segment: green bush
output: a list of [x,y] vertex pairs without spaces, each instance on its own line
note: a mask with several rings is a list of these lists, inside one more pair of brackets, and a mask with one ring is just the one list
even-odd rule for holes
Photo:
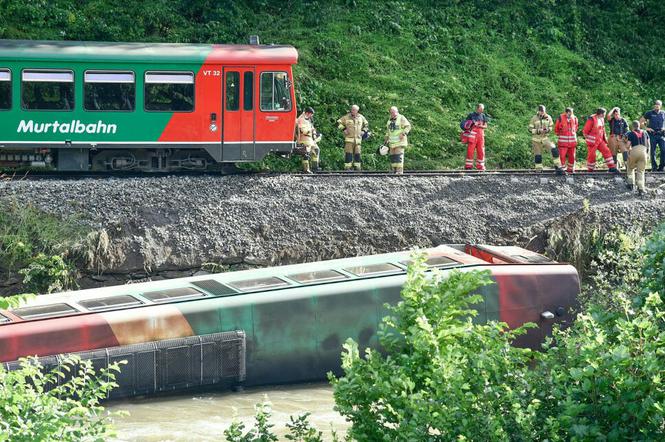
[[662,296],[665,296],[665,224],[661,224],[650,237],[643,250],[643,282],[642,286],[645,293],[653,292],[658,293]]
[[[425,278],[421,257],[409,270],[401,301],[382,322],[379,340],[384,352],[369,349],[361,356],[357,344],[349,339],[342,355],[343,378],[331,377],[337,410],[353,424],[348,434],[356,440],[389,441],[433,440],[548,441],[588,440],[665,440],[665,363],[665,312],[661,295],[664,287],[661,271],[665,263],[665,228],[661,226],[642,250],[629,238],[618,236],[605,242],[601,253],[608,265],[605,273],[613,283],[633,286],[633,295],[640,286],[651,291],[638,306],[628,294],[617,290],[610,284],[596,287],[604,297],[614,298],[610,304],[599,295],[600,304],[589,303],[568,330],[556,330],[540,352],[512,348],[509,343],[523,330],[507,331],[502,323],[472,324],[473,306],[479,299],[474,290],[490,281],[486,272],[450,273],[447,279],[435,274],[431,279]],[[637,255],[637,250],[646,251],[644,271],[623,275],[622,269],[632,262],[625,257]]]
[[[243,423],[235,420],[224,432],[225,439],[229,442],[269,442],[279,440],[272,429],[275,425],[269,422],[272,414],[271,405],[266,399],[262,403],[255,405],[255,426],[248,430]],[[312,427],[308,420],[310,413],[305,413],[296,417],[290,416],[290,422],[286,424],[288,432],[285,436],[286,440],[301,442],[321,442],[323,436],[321,432]],[[332,433],[333,442],[337,442],[339,440],[335,432]]]
[[383,320],[379,337],[384,353],[369,349],[361,358],[356,342],[350,340],[345,344],[342,358],[343,378],[330,377],[334,390],[336,409],[353,424],[349,434],[353,439],[379,441],[452,440],[463,436],[465,440],[532,440],[537,433],[536,413],[539,403],[531,397],[527,374],[529,362],[534,356],[530,350],[516,348],[510,345],[514,337],[524,332],[524,327],[510,332],[505,324],[493,323],[482,325],[472,323],[471,319],[477,312],[471,307],[482,299],[473,293],[476,289],[491,282],[488,272],[452,272],[446,279],[437,273],[431,280],[424,274],[423,257],[418,257],[409,269],[407,282],[402,292],[402,300],[396,307],[390,307],[391,315]]
[[90,361],[82,361],[77,357],[69,356],[61,366],[47,373],[43,373],[43,368],[36,359],[23,359],[20,369],[7,372],[0,363],[0,441],[24,442],[41,441],[73,441],[90,440],[101,441],[113,435],[110,423],[110,417],[99,403],[115,385],[115,375],[119,370],[119,364],[114,364],[96,374]]
[[23,283],[25,290],[32,292],[41,294],[57,292],[72,289],[77,287],[75,276],[77,270],[60,255],[48,256],[41,253],[29,261],[29,265],[25,268],[20,270],[19,273],[24,276]]
[[626,298],[621,299],[625,311],[608,313],[605,309],[594,310],[578,316],[573,327],[566,331],[555,331],[554,337],[556,344],[551,345],[540,360],[538,366],[529,376],[535,397],[540,403],[537,420],[542,431],[538,436],[539,440],[561,441],[570,440],[637,440],[652,441],[665,439],[665,366],[662,361],[665,350],[665,314],[660,296],[652,292],[641,307],[633,312],[631,301]]

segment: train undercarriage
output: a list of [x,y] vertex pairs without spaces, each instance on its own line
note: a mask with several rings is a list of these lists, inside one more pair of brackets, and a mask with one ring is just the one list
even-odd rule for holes
[[114,172],[118,171],[149,172],[200,171],[222,171],[234,167],[234,163],[220,163],[215,161],[208,152],[203,149],[147,149],[143,148],[129,149],[105,149],[71,148],[66,149],[48,148],[0,150],[0,169],[14,169],[19,170],[38,169],[73,172],[82,171]]

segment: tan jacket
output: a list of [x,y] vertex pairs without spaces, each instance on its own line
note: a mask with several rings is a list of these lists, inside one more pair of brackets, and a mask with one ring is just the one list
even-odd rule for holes
[[344,130],[345,138],[345,142],[361,144],[362,140],[362,133],[368,130],[368,122],[363,115],[358,113],[355,118],[349,112],[338,120],[337,121],[339,129]]
[[542,141],[546,140],[553,131],[554,127],[553,121],[550,115],[546,114],[542,117],[536,114],[531,119],[529,125],[529,130],[532,135],[532,141]]
[[304,113],[297,118],[296,124],[296,142],[303,145],[307,146],[311,146],[315,145],[314,137],[315,129],[311,120],[306,118],[305,117]]
[[390,148],[398,147],[407,147],[408,143],[407,136],[411,129],[411,123],[402,115],[397,113],[395,120],[389,119],[386,125],[386,138]]

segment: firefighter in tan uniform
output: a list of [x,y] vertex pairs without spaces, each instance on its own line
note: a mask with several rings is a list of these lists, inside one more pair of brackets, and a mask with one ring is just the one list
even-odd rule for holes
[[558,174],[563,174],[564,172],[561,166],[561,161],[557,147],[549,138],[549,134],[553,132],[554,126],[552,118],[546,113],[546,109],[544,105],[538,105],[537,114],[532,117],[529,123],[529,131],[532,136],[532,145],[534,156],[535,168],[539,170],[543,170],[542,155],[544,150],[548,151],[551,153],[556,172]]
[[389,148],[389,155],[392,171],[396,174],[402,174],[404,167],[404,151],[408,144],[407,136],[411,129],[411,125],[408,120],[404,116],[400,114],[397,107],[394,106],[390,108],[390,118],[387,123],[385,141]]
[[[298,118],[296,122],[297,148],[302,157],[302,166],[305,173],[313,174],[312,169],[319,170],[319,148],[317,144],[321,137],[316,131],[313,124],[313,119],[314,111],[311,107],[307,107],[303,113]],[[310,161],[312,166],[310,169]]]
[[361,170],[361,142],[368,137],[369,131],[369,127],[368,122],[363,115],[359,113],[359,106],[353,105],[347,114],[337,120],[338,128],[344,132],[344,147],[345,159],[344,170],[350,170],[352,166],[357,170]]
[[[645,193],[645,169],[647,164],[650,145],[650,139],[648,133],[644,130],[640,130],[640,121],[633,121],[631,126],[632,130],[625,135],[625,139],[629,147],[628,158],[626,163],[627,169],[627,186],[629,190],[633,190],[636,184],[640,196]],[[635,172],[637,172],[637,180],[635,180]]]

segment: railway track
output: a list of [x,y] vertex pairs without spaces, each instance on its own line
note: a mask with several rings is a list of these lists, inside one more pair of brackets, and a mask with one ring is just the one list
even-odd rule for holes
[[[585,171],[579,171],[571,175],[558,176],[550,169],[539,171],[531,169],[502,169],[481,171],[456,170],[423,171],[406,171],[401,176],[385,171],[324,171],[312,174],[308,174],[300,172],[262,172],[240,171],[227,175],[270,176],[279,176],[288,175],[315,179],[321,177],[387,177],[399,179],[414,177],[477,177],[486,176],[521,177],[554,178],[564,180],[568,178],[590,178],[607,179],[619,177],[625,177],[625,172],[616,174],[603,170],[591,172]],[[74,179],[145,178],[192,176],[196,177],[205,176],[220,176],[220,172],[216,171],[211,172],[191,171],[160,173],[138,172],[70,172],[37,171],[21,171],[23,172],[0,173],[0,181],[64,179]],[[645,175],[660,178],[665,178],[665,172],[651,172],[647,171]]]

